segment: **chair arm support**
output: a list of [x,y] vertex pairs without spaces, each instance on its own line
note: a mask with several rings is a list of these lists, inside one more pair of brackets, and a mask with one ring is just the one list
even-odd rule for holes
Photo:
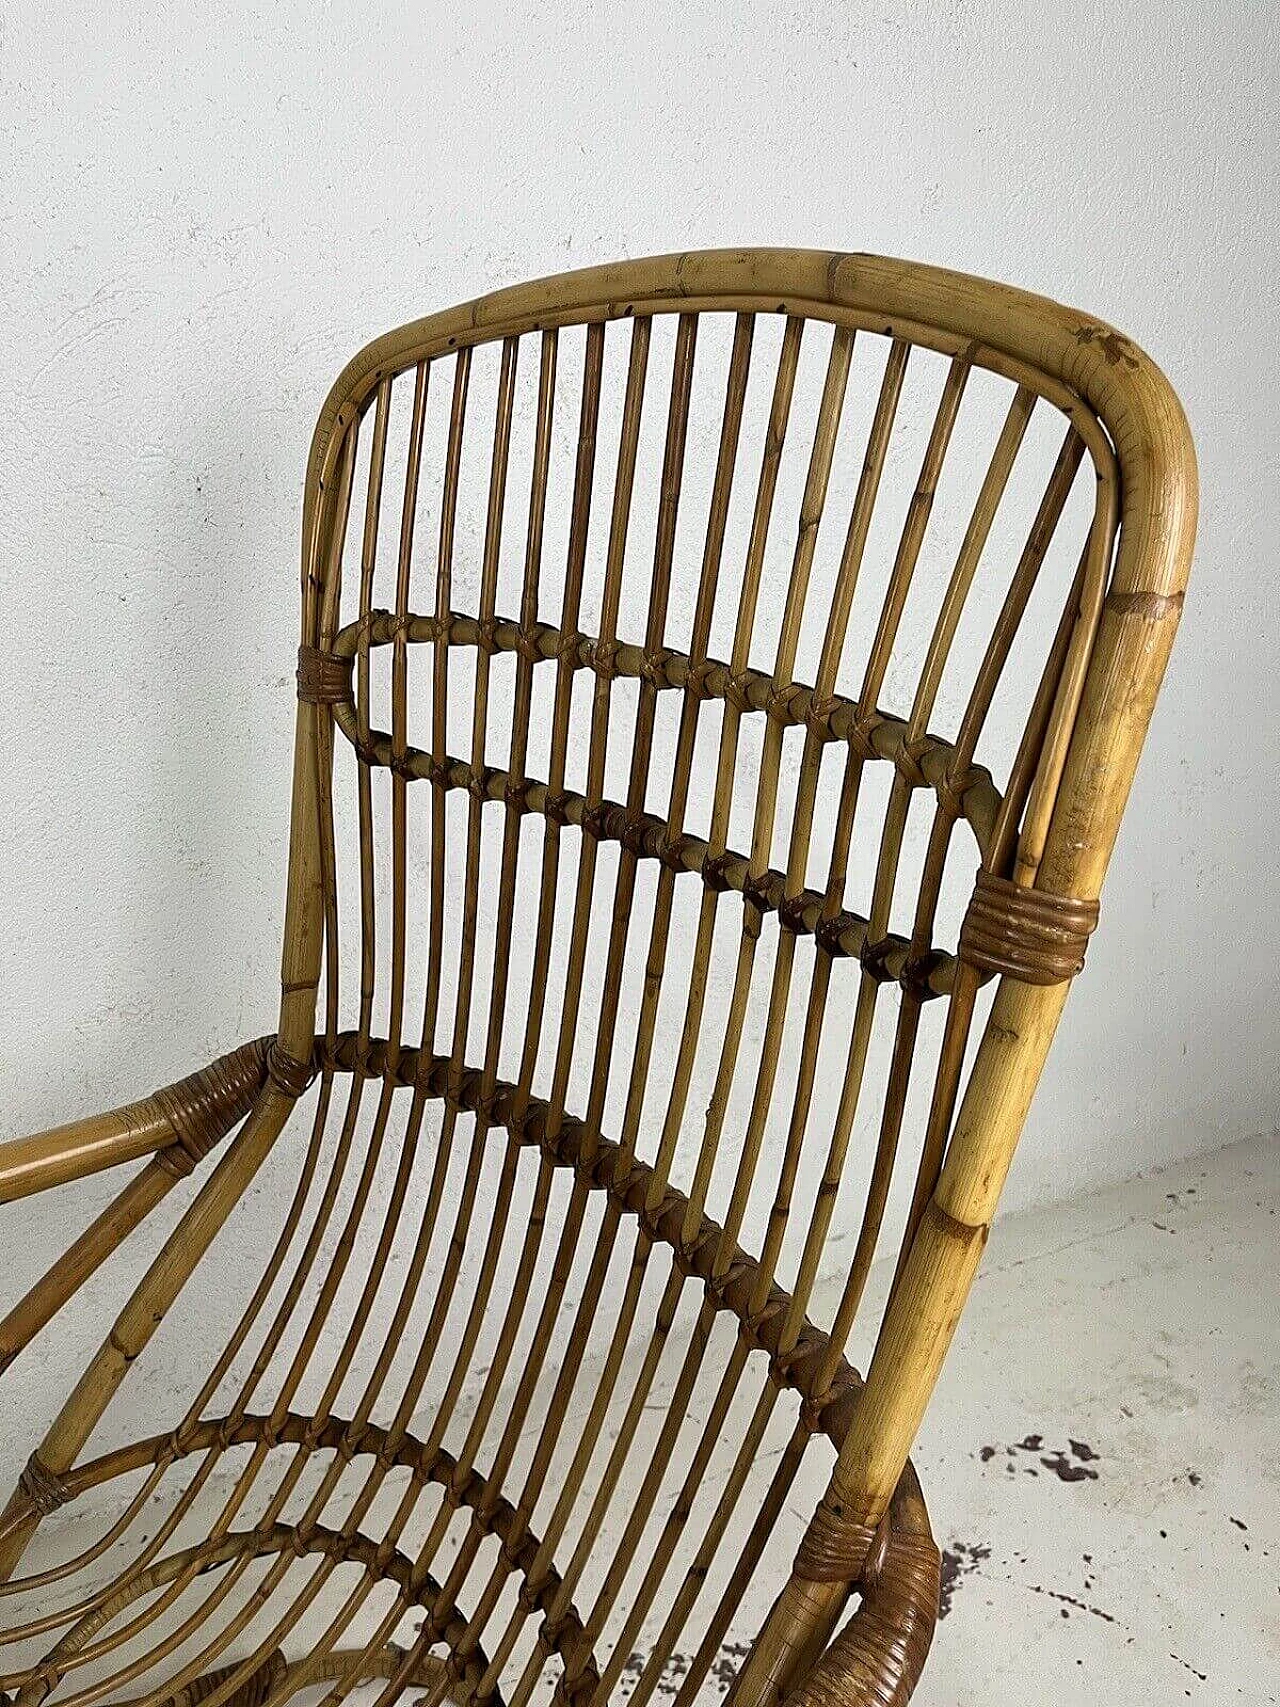
[[157,1151],[175,1174],[187,1174],[250,1110],[266,1078],[267,1037],[243,1045],[183,1079],[121,1108],[0,1145],[0,1203],[11,1202]]
[[939,1608],[941,1561],[915,1477],[908,1465],[894,1502],[881,1556],[870,1559],[860,1582],[860,1605],[804,1677],[786,1697],[785,1707],[906,1707],[918,1682],[930,1648]]

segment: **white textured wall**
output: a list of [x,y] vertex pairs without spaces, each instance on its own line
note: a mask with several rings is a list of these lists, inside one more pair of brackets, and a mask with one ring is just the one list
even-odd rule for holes
[[[311,423],[333,376],[362,341],[392,324],[506,281],[623,255],[741,242],[884,250],[1005,278],[1084,306],[1125,328],[1163,363],[1184,396],[1203,460],[1203,527],[1193,594],[1122,842],[1082,998],[1071,1007],[1010,1188],[1014,1200],[1041,1200],[1276,1125],[1280,931],[1271,897],[1280,769],[1276,735],[1277,430],[1277,14],[1259,5],[902,3],[606,7],[388,4],[384,1],[61,8],[18,0],[0,7],[0,608],[7,690],[0,750],[0,1130],[5,1136],[139,1093],[273,1023],[282,908],[299,495]],[[32,1208],[33,1248],[63,1224],[59,1208]]]

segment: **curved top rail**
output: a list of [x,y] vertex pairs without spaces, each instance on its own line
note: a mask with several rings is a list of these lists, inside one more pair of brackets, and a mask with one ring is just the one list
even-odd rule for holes
[[1185,585],[1196,521],[1197,487],[1194,449],[1180,401],[1158,366],[1126,336],[1096,318],[1032,293],[948,269],[873,255],[773,248],[689,252],[607,264],[507,287],[395,329],[368,344],[343,370],[320,413],[309,460],[304,534],[304,575],[314,547],[315,498],[329,481],[344,429],[368,400],[380,380],[420,360],[514,333],[650,312],[734,310],[783,313],[832,320],[938,347],[965,348],[977,365],[1013,364],[1044,378],[1064,408],[1079,397],[1106,427],[1121,467],[1123,549],[1116,564],[1114,589],[1129,594],[1177,595]]

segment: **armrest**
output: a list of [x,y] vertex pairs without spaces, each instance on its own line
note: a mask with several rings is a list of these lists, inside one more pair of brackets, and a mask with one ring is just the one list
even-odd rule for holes
[[158,1151],[177,1174],[186,1173],[249,1112],[266,1076],[266,1059],[270,1038],[261,1038],[246,1044],[174,1084],[119,1109],[0,1144],[0,1203],[10,1202]]
[[914,1470],[908,1465],[894,1498],[888,1523],[882,1527],[883,1544],[874,1546],[859,1583],[861,1599],[858,1608],[804,1677],[787,1696],[783,1707],[905,1707],[918,1683],[932,1640],[939,1607],[941,1562]]

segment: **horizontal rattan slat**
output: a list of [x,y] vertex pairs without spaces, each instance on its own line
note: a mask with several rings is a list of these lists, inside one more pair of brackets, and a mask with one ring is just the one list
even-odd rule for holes
[[703,1213],[694,1239],[687,1238],[689,1198],[667,1184],[655,1198],[653,1168],[623,1153],[615,1142],[591,1132],[580,1118],[564,1113],[550,1130],[546,1100],[530,1097],[517,1112],[517,1087],[498,1080],[489,1096],[483,1095],[483,1074],[476,1068],[457,1069],[448,1057],[428,1056],[412,1045],[396,1049],[394,1069],[389,1067],[388,1042],[348,1032],[320,1051],[319,1059],[333,1069],[356,1072],[445,1101],[461,1112],[483,1115],[486,1125],[513,1130],[521,1144],[538,1147],[554,1166],[572,1169],[589,1188],[605,1192],[623,1211],[636,1217],[651,1241],[670,1247],[679,1272],[702,1283],[716,1307],[738,1316],[750,1347],[767,1353],[775,1380],[802,1393],[809,1427],[839,1438],[841,1423],[824,1419],[832,1407],[841,1407],[858,1378],[841,1357],[824,1392],[813,1390],[812,1374],[827,1365],[828,1336],[808,1323],[782,1357],[778,1353],[778,1335],[791,1299],[781,1287],[771,1286],[765,1306],[752,1316],[747,1303],[757,1289],[759,1263],[736,1244],[726,1244],[723,1230]]
[[[679,690],[698,700],[716,698],[731,701],[741,712],[763,712],[785,727],[803,727],[823,742],[847,744],[869,760],[890,762],[917,786],[929,786],[972,826],[980,851],[986,852],[1002,801],[988,770],[971,762],[957,775],[955,745],[930,732],[912,741],[907,720],[879,711],[864,713],[854,701],[835,693],[820,700],[812,687],[797,682],[778,690],[765,672],[749,668],[735,674],[729,664],[708,659],[695,664],[688,656],[665,648],[655,656],[639,645],[602,641],[586,634],[564,637],[559,629],[542,622],[525,627],[513,619],[495,619],[488,625],[468,616],[397,616],[386,611],[345,627],[335,639],[333,657],[353,661],[365,643],[372,648],[390,645],[398,637],[411,644],[434,642],[521,654],[537,662],[564,661],[569,667],[651,682],[658,690]],[[350,692],[331,701],[343,733],[359,744]],[[390,736],[379,733],[371,741],[390,745]]]
[[771,869],[753,877],[748,856],[728,850],[714,855],[705,839],[686,833],[671,839],[665,820],[652,813],[633,813],[619,803],[605,800],[590,808],[582,795],[564,789],[552,796],[546,784],[529,778],[514,786],[508,771],[487,767],[477,773],[462,759],[447,759],[442,767],[429,755],[413,749],[393,758],[390,738],[379,732],[360,744],[364,762],[395,769],[398,773],[483,799],[535,812],[581,829],[599,842],[618,842],[638,857],[656,859],[677,872],[699,875],[708,888],[740,893],[761,912],[778,912],[785,930],[817,938],[820,947],[834,958],[856,958],[877,982],[893,981],[918,991],[925,999],[949,993],[955,978],[956,957],[939,948],[917,953],[908,940],[891,932],[870,941],[867,920],[845,908],[834,914],[827,912],[823,895],[807,888],[787,896],[785,874]]

